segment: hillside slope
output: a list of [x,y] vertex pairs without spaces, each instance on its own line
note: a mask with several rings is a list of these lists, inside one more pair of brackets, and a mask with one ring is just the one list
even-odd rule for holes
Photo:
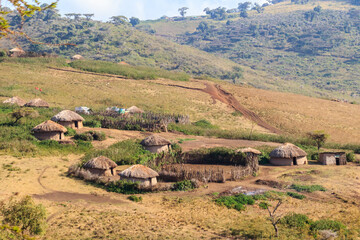
[[[40,97],[49,102],[51,106],[72,109],[76,106],[89,106],[96,110],[104,109],[109,106],[129,106],[136,105],[146,110],[161,112],[183,114],[189,115],[192,121],[206,119],[223,129],[235,131],[246,131],[250,132],[253,127],[256,132],[268,133],[269,131],[253,124],[249,119],[234,113],[235,109],[205,92],[192,89],[205,89],[204,81],[176,82],[169,80],[139,80],[123,79],[53,70],[41,64],[20,63],[13,60],[8,60],[0,63],[0,71],[4,74],[0,75],[0,92],[1,100],[11,96],[18,96],[28,99]],[[297,137],[313,130],[326,130],[331,136],[330,140],[339,143],[360,143],[360,106],[344,103],[340,103],[293,94],[262,90],[249,87],[235,86],[229,83],[217,82],[219,86],[234,96],[240,104],[257,115],[268,124],[280,130],[286,134]],[[42,94],[33,88],[38,87],[43,89]]]
[[[152,28],[157,34],[182,44],[189,45],[249,67],[256,71],[260,70],[282,79],[283,81],[274,81],[270,88],[289,91],[304,94],[329,98],[341,98],[358,101],[360,97],[359,43],[360,29],[360,11],[357,7],[341,2],[326,1],[312,2],[302,5],[293,4],[287,1],[264,8],[264,12],[259,14],[254,11],[249,11],[249,18],[240,18],[239,14],[229,14],[227,19],[220,21],[203,17],[199,18],[188,18],[183,21],[173,21],[165,20],[144,22],[138,29]],[[241,80],[260,88],[264,88],[262,82],[249,82],[246,78]],[[201,30],[197,28],[202,21],[208,26]],[[318,5],[322,6],[319,12],[312,10]],[[284,81],[288,84],[283,88]]]

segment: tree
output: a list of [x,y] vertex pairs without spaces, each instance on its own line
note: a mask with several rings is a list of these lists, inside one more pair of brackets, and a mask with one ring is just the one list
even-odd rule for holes
[[281,219],[281,216],[278,216],[276,213],[276,212],[281,205],[282,205],[283,201],[284,200],[280,199],[275,207],[272,211],[270,210],[269,205],[266,205],[266,207],[268,211],[269,215],[269,219],[275,231],[276,238],[277,237],[279,236],[278,231],[278,226],[277,226]]
[[322,9],[323,8],[319,5],[315,7],[314,10],[316,12],[320,13]]
[[133,27],[139,24],[140,24],[140,19],[135,17],[131,17],[130,19],[130,23]]
[[45,231],[46,223],[46,209],[40,204],[36,205],[30,196],[26,196],[19,201],[14,201],[12,198],[7,205],[3,201],[0,205],[0,211],[4,222],[10,225],[20,227],[23,233],[26,232],[37,235]]
[[115,25],[118,25],[125,24],[130,21],[128,19],[128,18],[124,16],[120,15],[121,16],[113,16],[109,19],[112,21],[109,21]]
[[211,16],[209,17],[212,19],[220,20],[224,20],[226,17],[226,8],[222,7],[218,7],[218,8],[210,10],[209,8],[204,9],[205,13]]
[[197,30],[202,32],[206,32],[209,28],[209,27],[208,23],[203,21],[204,22],[200,22],[200,23],[196,29]]
[[329,137],[330,136],[323,131],[315,131],[307,134],[310,139],[316,144],[319,153],[321,147],[323,146]]
[[89,22],[89,19],[90,21],[93,16],[94,18],[94,14],[83,14]]
[[74,20],[80,20],[80,18],[82,15],[83,14],[75,13],[72,15],[74,16]]
[[241,11],[240,13],[240,17],[244,18],[248,18],[248,12],[246,11]]
[[239,3],[238,5],[238,9],[241,11],[245,11],[249,10],[250,6],[251,6],[251,2],[246,2],[242,3]]
[[16,124],[21,118],[28,117],[37,117],[39,115],[37,111],[31,108],[23,108],[15,110],[11,113],[11,117],[14,118],[15,118],[14,124]]
[[187,7],[181,7],[183,8],[179,8],[178,10],[181,16],[184,17],[185,17],[186,14],[188,9],[190,8]]
[[254,10],[255,10],[259,13],[265,12],[264,11],[264,7],[263,7],[257,3],[255,3],[253,9]]

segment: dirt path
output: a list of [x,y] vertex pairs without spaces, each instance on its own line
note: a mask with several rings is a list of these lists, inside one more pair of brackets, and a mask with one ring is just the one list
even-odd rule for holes
[[200,88],[195,88],[189,87],[173,84],[166,84],[158,83],[156,84],[164,85],[181,88],[190,90],[194,90],[204,92],[210,95],[216,104],[216,100],[226,104],[230,107],[239,112],[246,118],[254,122],[260,126],[268,130],[273,133],[277,134],[281,134],[281,131],[267,123],[263,120],[255,113],[251,111],[245,107],[230,93],[222,89],[220,85],[206,82],[204,82],[206,87],[204,89]]

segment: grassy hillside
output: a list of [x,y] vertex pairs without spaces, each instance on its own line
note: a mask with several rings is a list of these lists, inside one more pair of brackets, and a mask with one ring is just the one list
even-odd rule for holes
[[[104,109],[109,106],[123,106],[127,107],[135,105],[149,111],[182,114],[189,115],[193,122],[203,119],[207,119],[213,124],[218,126],[222,129],[250,132],[253,127],[256,132],[267,132],[239,114],[235,114],[233,109],[224,103],[215,100],[205,92],[192,90],[191,88],[201,89],[206,87],[202,81],[176,82],[169,80],[139,80],[123,79],[61,71],[45,68],[49,64],[55,66],[66,66],[60,60],[49,63],[40,63],[32,59],[35,62],[12,59],[0,62],[0,71],[4,74],[0,75],[0,93],[1,99],[12,96],[19,96],[25,99],[40,97],[49,102],[51,106],[72,109],[76,106],[88,106],[96,110]],[[295,137],[303,136],[306,132],[314,130],[326,130],[331,136],[330,141],[341,143],[360,143],[360,110],[359,105],[335,102],[292,94],[261,90],[248,87],[241,87],[226,83],[218,83],[224,89],[233,94],[240,103],[257,114],[268,123],[280,129],[287,135]],[[43,88],[43,92],[36,91],[35,87]]]
[[[19,38],[19,43],[26,50],[56,54],[69,58],[77,53],[88,59],[101,60],[115,62],[124,61],[131,65],[163,68],[161,69],[183,72],[196,76],[205,75],[221,79],[235,80],[241,77],[241,66],[229,60],[220,58],[192,47],[179,45],[163,38],[139,31],[134,28],[129,24],[115,24],[83,19],[78,20],[63,18],[57,15],[56,10],[48,10],[44,13],[36,14],[33,18],[28,19],[24,27],[25,32],[35,40],[51,44],[70,43],[76,44],[76,46],[57,46],[53,47],[45,45],[40,45],[32,44],[25,39]],[[16,46],[10,41],[2,40],[0,43],[0,48],[9,49]],[[17,16],[9,15],[11,25],[15,27],[19,24]]]
[[[206,18],[195,19],[190,17],[183,21],[172,21],[166,20],[146,22],[139,26],[140,30],[146,25],[160,35],[182,44],[189,45],[249,67],[256,71],[264,71],[283,80],[279,82],[275,80],[270,88],[283,90],[310,95],[332,98],[341,98],[358,101],[360,96],[358,79],[360,75],[359,68],[359,18],[360,10],[356,7],[343,2],[333,2],[327,1],[311,2],[307,4],[293,4],[288,1],[265,7],[263,14],[255,11],[249,11],[249,18],[242,18],[238,14],[228,14],[225,20],[217,20]],[[207,23],[207,28],[203,30],[196,30],[201,22]],[[263,82],[253,82],[248,83],[260,88],[264,88]],[[318,5],[322,6],[320,12],[312,10]],[[283,81],[287,82],[287,86],[283,88]],[[241,82],[248,82],[246,78]]]

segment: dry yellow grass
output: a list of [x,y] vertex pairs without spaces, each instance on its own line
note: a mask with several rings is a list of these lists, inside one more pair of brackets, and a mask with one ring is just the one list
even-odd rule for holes
[[[57,191],[68,193],[83,193],[84,200],[69,196],[56,199],[36,198],[36,202],[44,204],[48,211],[48,230],[42,238],[47,239],[184,239],[206,239],[213,238],[222,239],[224,233],[229,234],[230,229],[242,230],[244,234],[251,236],[263,236],[263,239],[269,239],[272,233],[272,227],[266,219],[266,211],[261,209],[257,206],[248,206],[245,211],[239,212],[215,205],[209,193],[218,192],[240,186],[250,189],[257,188],[269,189],[269,187],[254,185],[255,178],[250,178],[240,182],[231,182],[224,184],[209,184],[207,188],[201,188],[192,192],[167,192],[142,195],[143,203],[136,203],[129,201],[125,195],[109,193],[78,180],[68,178],[63,175],[67,167],[78,160],[80,156],[73,155],[66,158],[56,157],[19,159],[8,156],[1,156],[0,165],[12,163],[12,166],[21,170],[11,172],[3,168],[0,169],[0,199],[7,199],[16,192],[21,196],[36,194],[42,196]],[[309,193],[304,201],[289,198],[281,208],[279,213],[286,213],[293,212],[306,214],[314,220],[325,218],[329,218],[341,221],[348,226],[351,233],[359,228],[360,181],[357,176],[358,165],[338,166],[329,166],[312,165],[303,167],[262,167],[260,173],[257,178],[303,184],[320,184],[330,190],[324,193]],[[293,174],[298,171],[310,171],[319,170],[319,174],[312,174],[310,179],[297,180],[298,175],[291,177],[281,177],[285,174]],[[86,200],[86,196],[97,196],[97,198],[112,199],[118,203],[100,202],[94,202]],[[281,239],[295,239],[288,228],[280,227]]]

